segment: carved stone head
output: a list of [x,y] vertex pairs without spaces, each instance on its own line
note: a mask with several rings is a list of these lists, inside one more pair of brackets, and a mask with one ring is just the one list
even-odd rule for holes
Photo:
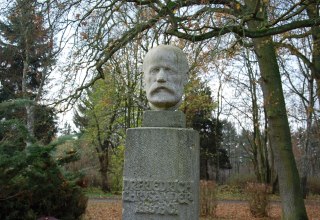
[[188,73],[189,69],[188,62],[186,56],[181,49],[175,46],[169,45],[161,45],[151,49],[146,55],[144,59],[143,66],[145,88],[148,101],[151,109],[156,110],[176,110],[180,105],[182,101],[182,97],[185,85],[188,79]]

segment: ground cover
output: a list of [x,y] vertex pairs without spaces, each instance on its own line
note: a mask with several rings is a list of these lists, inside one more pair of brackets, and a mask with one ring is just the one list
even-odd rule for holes
[[[222,219],[253,220],[281,220],[281,214],[280,199],[278,195],[270,195],[270,204],[267,218],[254,218],[250,212],[248,202],[246,201],[248,198],[244,192],[236,187],[224,186],[220,186],[216,188],[215,195],[217,202],[216,216],[203,217],[199,220],[218,220]],[[84,220],[121,220],[122,210],[121,195],[117,195],[105,193],[99,189],[93,188],[89,188],[86,193],[89,198],[89,200]],[[306,201],[306,206],[308,214],[310,220],[320,220],[320,195],[310,195]]]
[[[216,212],[216,216],[201,218],[201,220],[215,220],[224,219],[251,220],[281,220],[281,209],[279,203],[271,203],[269,211],[269,217],[265,218],[255,218],[251,216],[247,202],[243,201],[231,201],[218,201],[218,204]],[[88,203],[86,215],[85,216],[85,220],[121,220],[121,215],[122,209],[121,200],[107,199],[90,199]],[[319,201],[307,201],[307,206],[306,204],[308,215],[310,220],[320,220],[320,205]]]

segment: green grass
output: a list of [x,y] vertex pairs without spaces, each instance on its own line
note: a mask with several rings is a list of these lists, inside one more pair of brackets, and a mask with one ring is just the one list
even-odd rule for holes
[[239,188],[227,185],[219,185],[221,186],[217,186],[216,191],[216,198],[219,200],[246,200],[246,196],[245,195]]
[[[244,193],[240,190],[238,188],[226,185],[222,185],[217,187],[216,196],[217,200],[243,200],[243,201],[247,200],[247,197],[245,193]],[[106,193],[99,188],[95,187],[89,187],[84,190],[86,195],[90,198],[108,198],[121,197],[121,194],[117,193]],[[320,195],[310,195],[306,198],[309,200],[313,200],[320,201]],[[270,200],[273,201],[280,201],[280,199],[279,195],[270,195]]]
[[308,200],[319,201],[320,203],[320,194],[309,194],[307,197]]
[[87,197],[88,196],[90,198],[110,198],[120,196],[112,193],[107,193],[100,189],[100,188],[93,187],[89,187],[84,190]]
[[[247,194],[237,187],[228,185],[221,185],[217,187],[216,192],[216,196],[217,200],[237,200],[244,201],[248,200],[248,198]],[[280,199],[279,195],[270,195],[270,200],[275,201],[280,201]]]

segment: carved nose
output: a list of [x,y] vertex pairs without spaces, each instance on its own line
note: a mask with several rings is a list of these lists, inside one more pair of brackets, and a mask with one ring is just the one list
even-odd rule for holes
[[161,68],[158,73],[157,76],[157,82],[166,82],[167,80],[167,76],[164,70],[162,69],[164,68]]

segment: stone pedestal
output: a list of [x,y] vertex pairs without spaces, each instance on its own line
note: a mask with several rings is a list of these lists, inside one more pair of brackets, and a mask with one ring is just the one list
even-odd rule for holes
[[197,132],[192,129],[185,128],[185,118],[182,112],[174,111],[147,111],[144,115],[143,127],[131,129],[127,129],[127,135],[125,155],[124,174],[123,205],[123,211],[122,220],[197,220],[199,215],[199,136]]

